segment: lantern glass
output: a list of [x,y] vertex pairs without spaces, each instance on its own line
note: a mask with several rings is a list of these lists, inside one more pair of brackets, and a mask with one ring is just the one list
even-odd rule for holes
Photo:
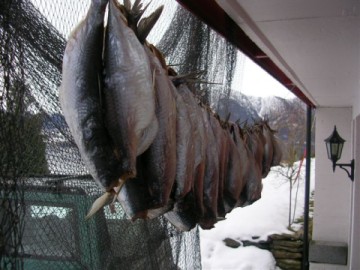
[[336,127],[335,125],[333,133],[325,140],[327,151],[328,158],[334,162],[335,162],[341,158],[342,151],[345,140],[342,138],[341,138],[336,129]]
[[329,142],[326,142],[327,155],[329,159],[332,159],[331,154],[331,147]]
[[343,146],[344,144],[343,143],[339,143],[337,148],[337,152],[333,152],[336,153],[337,153],[337,160],[339,160],[341,158]]

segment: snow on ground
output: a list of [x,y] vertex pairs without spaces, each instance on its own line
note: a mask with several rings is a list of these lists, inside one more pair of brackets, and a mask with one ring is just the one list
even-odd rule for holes
[[[260,238],[255,241],[266,240],[268,235],[275,233],[289,233],[288,227],[289,201],[289,183],[284,176],[276,172],[281,167],[275,167],[263,181],[263,185],[262,198],[251,205],[243,208],[236,208],[226,216],[226,220],[216,223],[215,228],[208,230],[200,230],[200,237],[202,268],[206,270],[234,269],[239,270],[269,270],[276,269],[274,258],[270,252],[252,246],[246,247],[232,248],[225,246],[223,240],[228,237],[237,240],[252,240],[253,235]],[[301,217],[303,213],[305,180],[305,161],[304,161],[299,178],[299,185],[295,218]],[[315,160],[311,159],[311,178],[310,191],[314,191],[314,184]],[[293,207],[295,201],[296,185],[293,186]],[[299,161],[294,165],[299,167]]]

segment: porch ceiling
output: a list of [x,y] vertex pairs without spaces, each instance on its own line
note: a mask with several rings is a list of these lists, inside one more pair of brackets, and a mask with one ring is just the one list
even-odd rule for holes
[[359,38],[360,30],[359,15],[360,1],[356,0],[256,0],[215,0],[218,4],[240,27],[271,59],[316,106],[333,106],[337,107],[352,106],[355,94],[359,89]]

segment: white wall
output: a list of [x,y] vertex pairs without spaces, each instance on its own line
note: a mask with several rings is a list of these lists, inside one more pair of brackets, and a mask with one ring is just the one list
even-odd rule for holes
[[[353,99],[353,118],[355,119],[358,114],[359,116],[360,112],[360,91],[356,91],[355,95]],[[360,76],[359,77],[360,79]],[[360,83],[359,84],[360,86]]]
[[359,254],[360,248],[360,181],[359,183],[360,175],[360,169],[356,170],[356,168],[360,168],[360,114],[354,119],[354,146],[355,168],[355,178],[353,186],[352,195],[353,204],[352,207],[352,225],[350,241],[350,269],[360,269],[360,258]]
[[[315,145],[316,147],[315,172],[315,190],[313,240],[341,242],[349,244],[351,223],[351,205],[352,183],[345,171],[337,167],[334,174],[332,170],[332,163],[327,157],[326,149],[324,140],[331,134],[335,124],[341,137],[346,140],[343,151],[342,157],[339,162],[344,163],[349,163],[352,158],[352,135],[351,137],[352,112],[352,108],[331,108],[321,107],[316,109]],[[338,269],[348,269],[348,267],[339,267]],[[323,269],[321,268],[316,268],[312,267],[312,269]]]

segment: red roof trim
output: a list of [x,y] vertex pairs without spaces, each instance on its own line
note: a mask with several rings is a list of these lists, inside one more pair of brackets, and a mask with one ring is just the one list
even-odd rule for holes
[[315,108],[315,106],[312,102],[287,76],[246,34],[227,14],[214,0],[177,0],[180,4],[191,12],[237,47],[241,51],[271,75],[302,101],[311,107]]

